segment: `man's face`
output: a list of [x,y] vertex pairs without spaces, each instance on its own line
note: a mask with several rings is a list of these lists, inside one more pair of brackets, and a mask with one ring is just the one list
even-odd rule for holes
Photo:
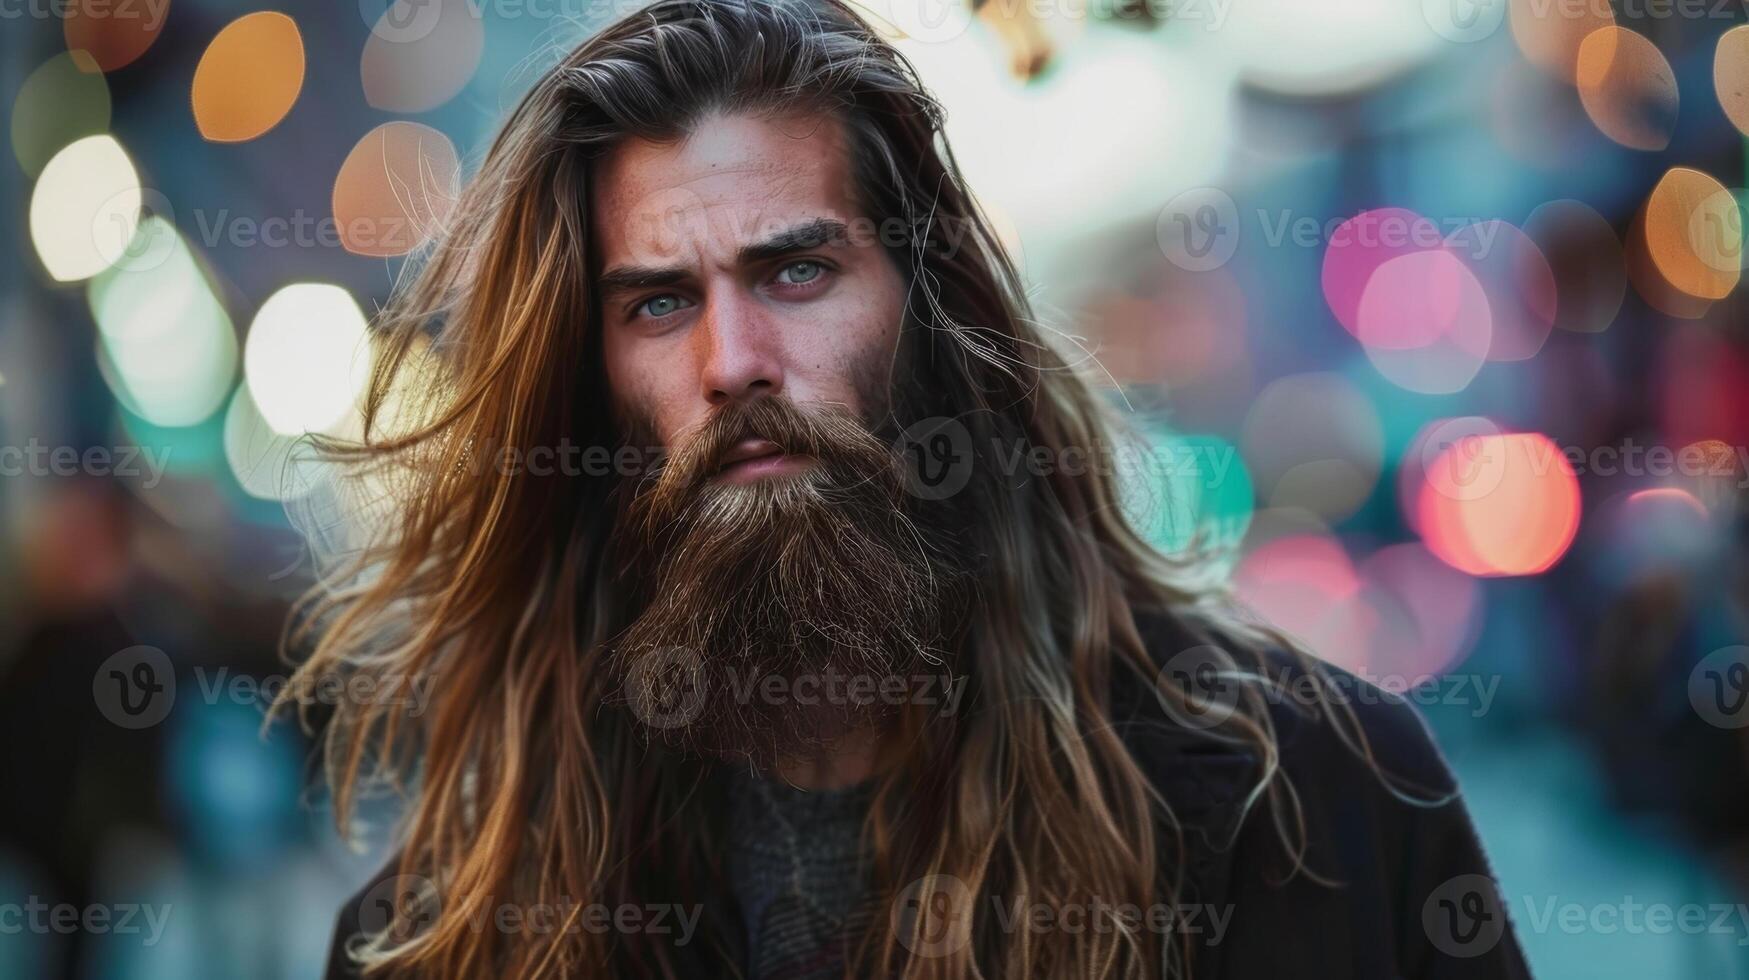
[[[669,146],[634,140],[617,148],[600,166],[593,210],[602,259],[599,289],[606,371],[615,408],[631,444],[669,449],[659,470],[629,484],[616,525],[615,566],[627,570],[628,623],[612,643],[632,713],[663,738],[711,753],[764,761],[810,752],[847,731],[876,722],[880,707],[749,698],[744,692],[769,678],[867,677],[873,683],[943,660],[936,647],[949,574],[929,547],[893,441],[875,434],[886,416],[902,317],[904,282],[875,235],[853,233],[863,217],[852,199],[849,159],[835,121],[821,117],[772,120],[720,115],[707,118],[690,137]],[[662,707],[690,690],[682,720]]]
[[[850,160],[841,123],[822,114],[765,118],[716,114],[703,119],[689,136],[670,144],[630,138],[610,152],[597,166],[591,210],[601,263],[597,284],[607,379],[618,411],[670,448],[721,408],[779,395],[803,409],[831,406],[872,424],[884,413],[902,317],[904,282],[876,235],[848,233],[865,219],[853,198]],[[749,438],[730,452],[719,480],[743,483],[807,467],[809,460],[783,456],[767,441]]]

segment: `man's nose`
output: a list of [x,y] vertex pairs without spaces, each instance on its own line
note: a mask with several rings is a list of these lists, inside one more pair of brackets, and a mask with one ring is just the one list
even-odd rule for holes
[[696,335],[704,346],[701,379],[702,394],[712,407],[720,407],[731,402],[776,394],[782,391],[784,379],[780,348],[774,326],[763,316],[758,304],[749,297],[734,295],[717,295],[709,299]]

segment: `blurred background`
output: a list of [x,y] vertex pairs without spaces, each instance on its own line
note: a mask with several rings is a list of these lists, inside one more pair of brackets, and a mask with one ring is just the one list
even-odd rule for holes
[[[1049,321],[1094,352],[1101,381],[1161,448],[1134,477],[1167,487],[1171,513],[1140,515],[1163,549],[1200,537],[1229,546],[1236,592],[1331,660],[1421,705],[1460,776],[1528,957],[1542,978],[1749,977],[1749,647],[1745,641],[1749,338],[1741,276],[1749,109],[1749,32],[1742,0],[994,0],[976,13],[959,0],[870,0],[869,11],[948,107],[950,139]],[[336,840],[304,737],[290,724],[261,729],[262,709],[289,672],[275,652],[288,603],[308,583],[309,563],[285,516],[300,433],[348,431],[365,375],[369,317],[487,147],[497,122],[544,67],[594,29],[636,8],[633,0],[369,0],[264,9],[249,0],[10,0],[0,13],[0,548],[0,977],[317,977],[338,903],[382,862],[380,834],[361,854]]]

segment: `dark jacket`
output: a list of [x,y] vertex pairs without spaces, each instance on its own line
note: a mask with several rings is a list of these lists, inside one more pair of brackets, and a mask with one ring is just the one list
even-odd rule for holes
[[[1378,764],[1398,793],[1341,740],[1329,721],[1315,719],[1286,699],[1271,701],[1282,767],[1297,792],[1305,819],[1305,846],[1298,874],[1266,806],[1245,807],[1260,766],[1250,752],[1169,719],[1151,690],[1135,680],[1114,684],[1112,718],[1138,763],[1173,809],[1183,833],[1184,852],[1167,847],[1186,875],[1177,899],[1194,944],[1191,963],[1193,980],[1274,980],[1296,978],[1371,980],[1530,977],[1529,972],[1462,799],[1427,806],[1425,801],[1455,794],[1454,779],[1415,709],[1334,668],[1338,692],[1347,696]],[[1148,620],[1142,626],[1150,650],[1169,670],[1175,653],[1195,649],[1209,640],[1171,620]],[[330,957],[329,980],[358,976],[345,957],[344,942],[359,932],[359,904],[368,887],[342,908]],[[1298,661],[1282,653],[1269,653],[1257,665],[1290,685],[1306,680]]]

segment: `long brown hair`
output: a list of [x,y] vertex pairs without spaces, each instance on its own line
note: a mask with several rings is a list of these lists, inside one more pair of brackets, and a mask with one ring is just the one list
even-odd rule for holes
[[[971,686],[960,713],[902,717],[865,829],[877,899],[890,907],[919,882],[952,881],[978,904],[967,910],[915,902],[907,915],[875,914],[850,963],[854,973],[892,976],[1133,976],[1186,973],[1188,940],[1112,921],[1112,928],[1045,932],[994,928],[986,897],[1147,907],[1171,901],[1182,883],[1160,832],[1173,818],[1114,728],[1109,699],[1115,683],[1156,689],[1166,707],[1187,707],[1136,625],[1148,610],[1193,617],[1210,597],[1131,529],[1111,473],[1092,465],[1015,478],[983,446],[1022,444],[1051,451],[1116,445],[1125,437],[1101,399],[1032,316],[1016,272],[963,181],[942,130],[943,114],[905,59],[839,0],[660,0],[596,34],[542,76],[509,117],[447,227],[380,316],[363,442],[325,447],[344,468],[342,513],[317,515],[312,532],[332,562],[290,631],[292,644],[314,646],[300,672],[433,679],[434,700],[422,714],[384,701],[343,703],[324,726],[325,761],[343,826],[363,790],[381,780],[414,787],[399,868],[431,883],[421,927],[380,932],[355,951],[370,971],[425,976],[679,976],[728,970],[730,939],[714,930],[686,946],[654,933],[477,928],[488,903],[575,909],[593,903],[703,903],[720,890],[722,854],[709,820],[710,770],[639,736],[618,693],[606,650],[626,611],[603,560],[618,479],[498,465],[533,446],[616,446],[598,348],[587,203],[593,162],[622,138],[675,139],[706,112],[820,111],[840,120],[849,136],[858,202],[877,223],[897,221],[909,234],[892,252],[908,283],[908,326],[916,349],[900,403],[965,426],[976,462],[954,505],[973,517],[957,545],[977,567],[955,655]],[[1215,736],[1239,741],[1260,761],[1256,797],[1274,801],[1284,835],[1297,821],[1262,696],[1250,689]],[[967,942],[920,951],[919,937],[970,925]],[[930,919],[940,914],[971,915],[957,926]]]

